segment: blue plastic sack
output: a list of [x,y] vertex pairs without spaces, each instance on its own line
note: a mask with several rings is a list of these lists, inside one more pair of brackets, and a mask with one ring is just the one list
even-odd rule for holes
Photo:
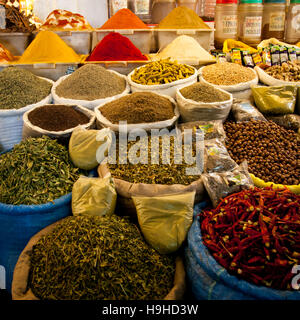
[[[40,205],[11,205],[0,203],[0,266],[5,267],[6,290],[11,291],[11,287],[14,268],[19,256],[27,244],[31,237],[49,225],[72,214],[71,203],[72,197],[72,193],[68,193],[52,202]],[[89,176],[97,176],[97,171],[95,170],[90,172]]]
[[214,258],[210,253],[202,241],[199,218],[195,216],[206,206],[206,203],[200,203],[195,206],[194,213],[194,221],[189,231],[187,241],[187,246],[185,249],[185,264],[188,281],[194,297],[198,300],[300,300],[300,291],[284,291],[272,289],[261,286],[257,286],[246,281],[229,274]]

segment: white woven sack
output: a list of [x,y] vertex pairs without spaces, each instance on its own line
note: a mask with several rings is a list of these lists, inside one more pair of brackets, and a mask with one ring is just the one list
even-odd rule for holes
[[[43,135],[46,135],[55,138],[66,138],[70,137],[72,133],[78,126],[73,128],[68,129],[63,131],[51,131],[45,130],[39,127],[32,124],[28,118],[29,114],[36,109],[40,107],[39,106],[27,111],[23,116],[23,123],[24,121],[22,137],[26,139],[26,138],[31,137],[39,137]],[[75,109],[80,111],[84,114],[89,118],[89,122],[85,124],[79,125],[84,129],[92,129],[95,124],[95,122],[96,118],[94,112],[88,109],[78,105],[77,106],[73,106]],[[71,105],[70,108],[72,107]]]
[[180,94],[180,89],[177,89],[176,94],[176,98],[178,105],[179,111],[181,115],[182,122],[201,121],[205,121],[220,120],[225,121],[231,109],[233,102],[233,98],[232,94],[221,89],[216,88],[216,89],[225,93],[230,96],[229,100],[220,102],[207,103],[203,102],[197,102],[191,99],[187,99]]
[[292,85],[295,85],[300,86],[300,81],[298,82],[285,81],[277,79],[273,77],[268,74],[262,69],[259,67],[257,66],[253,69],[255,69],[259,77],[260,82],[261,82],[267,85],[272,86]]
[[[52,94],[48,95],[48,96],[38,103],[29,105],[19,109],[0,110],[0,152],[13,148],[14,145],[19,143],[22,139],[23,119],[23,115],[26,111],[30,110],[35,107],[44,105],[45,104],[52,104]],[[48,81],[53,84],[54,82],[49,79],[40,77],[40,78]]]
[[200,81],[201,82],[212,85],[220,89],[222,89],[228,92],[234,93],[235,92],[243,91],[251,88],[251,85],[257,85],[259,80],[256,71],[250,68],[248,69],[250,70],[255,74],[255,78],[252,80],[247,82],[243,82],[235,85],[217,85],[209,82],[204,79],[202,75],[203,69],[205,67],[203,67],[199,69],[199,73]]
[[56,89],[60,84],[62,82],[68,77],[71,75],[67,75],[62,77],[57,80],[52,88],[52,94],[54,102],[54,104],[73,105],[79,105],[89,109],[92,110],[97,106],[101,105],[100,104],[109,102],[113,100],[121,97],[126,94],[130,93],[130,87],[127,81],[127,77],[124,75],[122,75],[117,72],[113,70],[106,70],[109,72],[114,73],[120,77],[124,78],[126,82],[126,86],[125,90],[121,93],[117,95],[101,99],[94,100],[90,101],[86,100],[81,100],[69,99],[61,97],[56,94]]
[[[175,114],[173,118],[163,121],[149,123],[131,124],[127,124],[127,129],[128,131],[136,129],[150,130],[153,129],[160,129],[167,128],[173,126],[178,119],[180,115],[177,105],[176,101],[172,98],[169,96],[160,94],[153,92],[152,93],[162,97],[164,97],[171,101],[174,105],[174,114]],[[100,110],[106,103],[96,107],[94,110],[96,116],[98,129],[105,127],[109,128],[114,131],[119,131],[119,126],[120,125],[111,123],[108,119],[103,116]]]
[[153,85],[144,85],[138,84],[131,80],[131,77],[135,71],[142,67],[141,65],[141,67],[134,69],[128,76],[128,81],[130,85],[132,93],[133,92],[142,92],[144,91],[149,92],[149,91],[158,93],[158,94],[170,96],[170,97],[175,98],[176,94],[176,90],[197,82],[198,73],[196,68],[195,68],[191,66],[195,71],[195,73],[191,76],[185,79],[178,80],[167,84]]

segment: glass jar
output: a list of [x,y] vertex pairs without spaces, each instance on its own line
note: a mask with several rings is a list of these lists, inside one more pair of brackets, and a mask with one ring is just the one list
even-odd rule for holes
[[109,13],[109,18],[112,17],[115,13],[121,9],[126,8],[128,8],[128,1],[126,0],[109,0],[109,7],[108,5]]
[[238,6],[238,40],[239,40],[251,46],[256,47],[261,41],[262,24],[263,8],[262,0],[240,0],[240,4]]
[[286,25],[285,42],[292,44],[294,44],[300,41],[300,0],[290,0],[290,5],[288,11]]
[[238,6],[237,4],[237,0],[217,0],[215,11],[215,32],[214,36],[215,40],[214,44],[216,49],[221,49],[223,46],[223,42],[227,39],[232,39],[237,40],[237,25],[238,17],[237,10]]
[[197,7],[197,0],[177,0],[176,3],[177,1],[177,6],[184,6],[189,8],[195,11],[196,13]]
[[262,30],[262,39],[276,38],[281,41],[285,40],[284,39],[285,19],[285,8],[286,10],[285,0],[265,0],[264,5],[263,13]]
[[152,0],[128,0],[128,8],[134,13],[145,23],[151,23],[151,18],[152,4]]
[[175,7],[176,9],[176,4],[175,0],[153,0],[152,9],[152,22],[153,24],[157,24],[161,22],[161,20],[167,16]]

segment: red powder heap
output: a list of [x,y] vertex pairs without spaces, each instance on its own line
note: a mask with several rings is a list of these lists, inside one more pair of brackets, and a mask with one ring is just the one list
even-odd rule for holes
[[106,23],[104,23],[100,29],[149,29],[149,27],[137,16],[131,11],[128,9],[121,9],[115,13]]
[[148,60],[148,58],[142,54],[140,50],[134,46],[132,42],[127,38],[118,33],[112,32],[105,36],[98,44],[94,49],[90,55],[86,60],[89,61],[133,61]]

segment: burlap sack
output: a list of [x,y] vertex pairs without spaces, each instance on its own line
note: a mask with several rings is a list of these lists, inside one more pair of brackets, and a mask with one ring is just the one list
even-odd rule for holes
[[[114,178],[115,187],[118,195],[117,199],[116,214],[123,216],[130,216],[137,219],[136,209],[131,196],[143,196],[148,197],[168,195],[191,192],[196,190],[195,199],[195,203],[199,202],[203,199],[204,191],[204,186],[201,178],[195,181],[189,185],[182,185],[178,184],[170,185],[153,184],[135,183],[128,182],[120,179]],[[106,164],[101,164],[98,168],[98,174],[101,179],[111,174]]]
[[[30,256],[33,246],[38,242],[41,237],[50,233],[57,224],[61,223],[62,219],[47,227],[42,230],[35,235],[31,238],[19,257],[18,261],[15,267],[13,278],[12,287],[12,300],[40,300],[33,293],[31,289],[28,289],[28,283],[30,268]],[[182,258],[179,255],[176,259],[176,267],[174,279],[174,286],[168,294],[163,300],[182,300],[184,297],[186,286],[185,277],[186,275]]]

